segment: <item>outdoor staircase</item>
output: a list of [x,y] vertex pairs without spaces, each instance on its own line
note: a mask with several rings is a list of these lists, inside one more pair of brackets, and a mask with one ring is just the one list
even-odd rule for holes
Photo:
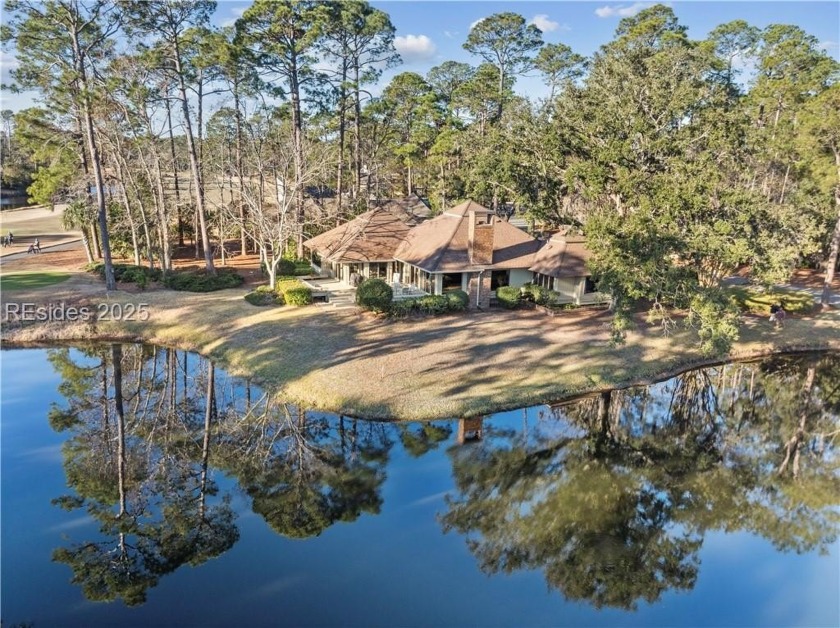
[[333,291],[330,291],[328,302],[323,307],[331,309],[354,309],[357,307],[355,303],[355,291],[351,290],[337,290]]

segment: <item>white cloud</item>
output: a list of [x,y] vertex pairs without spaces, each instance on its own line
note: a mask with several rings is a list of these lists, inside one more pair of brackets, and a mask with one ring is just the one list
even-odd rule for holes
[[616,17],[630,17],[635,15],[652,4],[639,1],[630,5],[624,5],[604,6],[595,10],[595,14],[599,17],[603,18]]
[[431,59],[437,51],[437,48],[433,41],[426,35],[414,35],[410,34],[405,36],[397,36],[394,40],[394,46],[406,63],[409,63]]
[[837,51],[840,46],[839,42],[827,40],[819,43],[817,47],[821,50],[829,53]]
[[474,21],[470,24],[469,28],[470,32],[476,26],[487,18],[488,17],[483,17]]
[[559,22],[551,20],[547,14],[537,14],[531,19],[530,23],[534,25],[543,32],[550,32],[558,30],[571,30],[567,25],[561,25]]
[[454,39],[458,34],[458,33],[459,32],[455,31],[444,30],[443,32],[446,37],[450,39]]

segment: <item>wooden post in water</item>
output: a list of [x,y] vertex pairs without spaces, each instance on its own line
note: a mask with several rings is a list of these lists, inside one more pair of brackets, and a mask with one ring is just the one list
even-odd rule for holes
[[476,418],[465,418],[459,419],[458,423],[457,444],[462,445],[467,442],[478,441],[482,439],[483,435],[483,416]]

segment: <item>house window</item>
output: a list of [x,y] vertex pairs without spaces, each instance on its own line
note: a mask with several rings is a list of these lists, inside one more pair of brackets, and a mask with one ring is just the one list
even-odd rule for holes
[[584,287],[584,294],[589,294],[597,292],[597,286],[595,281],[590,277],[586,277]]
[[373,262],[369,264],[369,277],[374,278],[374,277],[383,278],[387,277],[387,262]]
[[510,284],[510,270],[502,270],[500,271],[492,271],[491,276],[491,290],[494,291],[500,287],[507,286]]
[[548,275],[537,273],[534,275],[533,282],[534,284],[549,290],[553,290],[554,286],[554,278]]

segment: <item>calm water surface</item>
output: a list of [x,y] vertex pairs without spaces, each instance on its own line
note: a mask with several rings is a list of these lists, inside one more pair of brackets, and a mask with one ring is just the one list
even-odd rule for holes
[[540,406],[469,421],[385,424],[305,411],[279,402],[194,355],[134,344],[93,349],[14,350],[2,352],[2,619],[4,625],[65,626],[398,625],[573,626],[840,626],[840,455],[840,355],[810,354],[694,371],[655,386],[618,391],[554,407]]

